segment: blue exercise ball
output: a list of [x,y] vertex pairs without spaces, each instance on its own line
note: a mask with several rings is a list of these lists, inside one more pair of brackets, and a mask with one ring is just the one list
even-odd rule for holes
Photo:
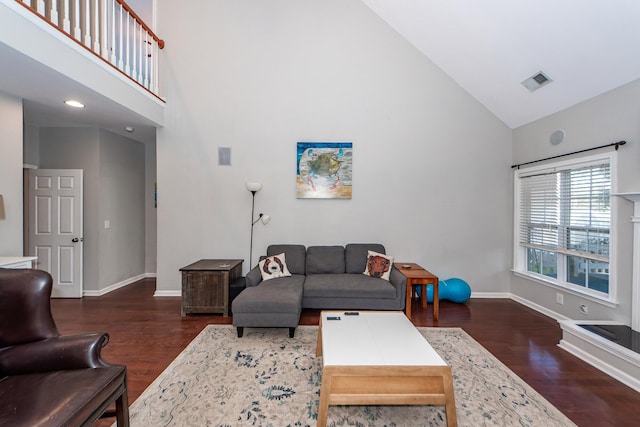
[[[439,280],[438,292],[439,300],[448,300],[457,303],[464,303],[470,298],[471,292],[469,284],[464,280],[457,278],[453,278],[445,280]],[[431,304],[433,301],[433,285],[427,285],[427,301]]]

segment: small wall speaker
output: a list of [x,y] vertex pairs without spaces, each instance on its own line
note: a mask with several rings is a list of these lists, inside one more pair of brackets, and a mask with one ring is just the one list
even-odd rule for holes
[[231,164],[231,148],[229,147],[219,147],[218,150],[218,165],[223,166],[230,166]]
[[552,145],[557,145],[561,143],[564,139],[565,137],[565,131],[560,129],[555,131],[550,135],[549,140]]

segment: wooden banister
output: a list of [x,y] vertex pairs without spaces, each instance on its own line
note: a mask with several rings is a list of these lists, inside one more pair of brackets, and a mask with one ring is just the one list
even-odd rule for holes
[[157,42],[160,49],[164,48],[165,44],[164,40],[159,38],[148,26],[135,12],[124,0],[116,0],[117,3],[121,4],[126,11],[142,26],[153,39]]
[[89,51],[164,102],[159,95],[159,49],[163,49],[165,44],[133,10],[124,0],[14,0],[19,4],[64,34],[71,40]]

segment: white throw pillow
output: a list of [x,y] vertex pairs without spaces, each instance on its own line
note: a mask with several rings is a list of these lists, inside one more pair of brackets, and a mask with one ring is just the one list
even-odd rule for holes
[[266,258],[259,262],[260,272],[261,270],[262,279],[266,281],[274,278],[291,276],[286,264],[285,257],[285,253],[280,254],[276,255]]

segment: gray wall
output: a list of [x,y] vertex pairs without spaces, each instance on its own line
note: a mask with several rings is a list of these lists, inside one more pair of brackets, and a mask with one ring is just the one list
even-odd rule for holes
[[[620,148],[618,155],[618,188],[613,192],[640,192],[640,108],[640,80],[638,80],[548,117],[514,130],[513,151],[514,164],[598,146],[626,139],[628,144]],[[632,214],[632,203],[623,199],[614,197],[613,204],[619,213],[615,216],[615,232],[618,238],[615,248],[618,258],[618,264],[610,266],[618,270],[618,298],[619,304],[613,307],[598,302],[565,292],[564,304],[560,305],[555,302],[556,289],[514,276],[512,283],[512,293],[557,313],[573,319],[610,319],[630,323],[630,315],[632,252],[632,224],[629,219]],[[549,135],[558,128],[566,131],[565,141],[555,146],[549,143]],[[579,312],[579,304],[588,304],[589,314],[585,315]]]
[[[104,130],[93,128],[41,128],[40,133],[40,168],[63,169],[84,169],[84,291],[99,291],[119,282],[145,273],[145,149],[144,145]],[[109,229],[104,228],[104,220],[109,220],[111,224]]]
[[100,163],[99,158],[99,133],[97,128],[41,128],[39,137],[40,143],[39,156],[40,160],[39,169],[83,169],[83,236],[84,240],[83,247],[83,281],[84,290],[99,290],[99,272],[98,268],[100,255],[98,222],[100,209],[99,200],[100,183],[99,176]]
[[0,219],[0,256],[23,256],[23,201],[22,194],[23,190],[22,175],[23,149],[22,151],[23,129],[22,122],[23,118],[22,101],[19,99],[0,92],[0,192],[4,199],[6,219]]
[[149,143],[145,145],[145,169],[146,173],[145,180],[145,272],[149,275],[155,276],[157,269],[157,220],[155,200],[156,174],[156,148],[155,143]]
[[[100,130],[100,174],[99,211],[100,255],[99,266],[100,288],[102,288],[145,273],[145,145],[104,130]],[[110,228],[105,230],[104,223],[107,219],[110,223]]]
[[26,165],[37,165],[40,163],[39,158],[39,128],[33,125],[25,124],[24,129],[24,140],[23,153],[24,157],[23,162]]
[[[500,121],[358,0],[330,0],[220,1],[194,0],[187,9],[178,2],[162,2],[157,5],[157,30],[169,42],[162,53],[167,98],[165,127],[158,129],[158,292],[169,294],[180,290],[179,268],[201,258],[244,258],[244,272],[248,269],[251,198],[244,182],[257,180],[265,185],[256,196],[256,211],[272,215],[269,225],[256,224],[253,260],[271,243],[296,242],[307,245],[358,242],[383,242],[396,260],[418,262],[443,278],[460,277],[468,280],[475,292],[509,292],[511,249],[511,130]],[[349,141],[353,143],[353,200],[321,200],[295,199],[296,141]],[[232,148],[232,166],[217,166],[217,150],[219,146]]]

